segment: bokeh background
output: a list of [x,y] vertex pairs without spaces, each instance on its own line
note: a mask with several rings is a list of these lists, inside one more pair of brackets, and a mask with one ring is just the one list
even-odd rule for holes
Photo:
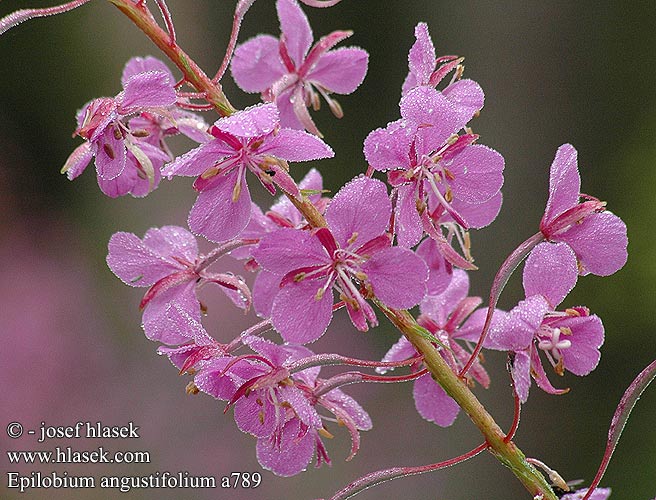
[[[106,244],[113,231],[126,230],[141,235],[150,227],[183,224],[195,196],[185,178],[163,183],[148,199],[109,199],[100,194],[92,168],[72,184],[58,171],[79,140],[71,138],[76,110],[92,98],[119,92],[121,68],[132,55],[158,55],[151,43],[109,3],[98,0],[68,14],[26,23],[0,37],[0,350],[1,498],[274,499],[326,497],[366,472],[398,465],[418,465],[443,460],[474,448],[482,438],[463,415],[447,430],[423,421],[415,412],[409,386],[348,388],[372,415],[375,429],[364,434],[359,456],[345,464],[349,443],[345,431],[339,429],[328,446],[334,465],[284,480],[258,468],[253,439],[236,430],[231,414],[223,415],[223,406],[206,396],[186,396],[186,382],[141,332],[138,305],[142,290],[127,289],[105,266]],[[314,116],[337,156],[318,165],[332,191],[365,168],[361,145],[368,132],[398,117],[398,102],[416,22],[427,21],[439,54],[465,55],[466,76],[479,81],[486,93],[486,107],[473,125],[483,142],[506,156],[505,202],[496,224],[473,235],[475,257],[481,270],[472,277],[472,293],[485,296],[498,266],[513,248],[536,230],[547,197],[548,169],[558,145],[570,141],[578,150],[584,191],[605,200],[629,225],[630,256],[627,266],[611,278],[584,277],[565,304],[585,304],[603,318],[607,338],[599,368],[584,380],[568,375],[555,383],[573,388],[569,394],[555,398],[533,388],[516,441],[529,456],[540,458],[568,479],[592,479],[604,450],[608,425],[618,400],[635,375],[656,357],[656,203],[656,9],[652,2],[568,1],[449,2],[426,0],[389,1],[347,0],[330,9],[306,9],[317,37],[336,29],[354,29],[351,43],[370,50],[370,73],[356,94],[339,99],[347,115],[339,122],[325,109]],[[264,478],[258,490],[136,490],[126,495],[110,490],[37,490],[21,495],[5,488],[7,470],[103,475],[144,474],[164,470],[220,477],[235,471],[261,472]],[[394,481],[363,493],[359,498],[448,499],[493,499],[528,498],[517,480],[485,453],[464,464],[427,475]],[[636,407],[602,484],[613,487],[613,499],[651,499],[656,493],[656,387],[649,388]],[[181,45],[211,74],[221,61],[235,2],[222,0],[168,0]],[[9,466],[5,451],[60,447],[148,450],[153,462],[142,466]],[[140,440],[90,442],[59,439],[39,446],[30,436],[10,441],[3,430],[11,420],[37,430],[40,424],[72,425],[79,420],[125,426],[130,420],[141,427]],[[363,334],[357,333],[340,312],[328,334],[311,347],[377,358],[396,340],[396,333],[385,327]],[[476,392],[505,428],[512,419],[512,399],[504,369],[505,356],[491,353],[486,364],[494,376],[493,388]],[[206,297],[211,307],[205,325],[216,338],[229,339],[254,320],[236,313],[220,298]],[[260,32],[278,34],[273,0],[259,0],[244,21],[241,41]],[[256,102],[258,97],[241,93],[226,76],[225,91],[239,108]],[[49,2],[5,0],[0,5],[0,17],[20,8],[53,5]],[[520,279],[513,279],[500,304],[510,308],[521,296]],[[261,202],[270,203],[257,187]]]

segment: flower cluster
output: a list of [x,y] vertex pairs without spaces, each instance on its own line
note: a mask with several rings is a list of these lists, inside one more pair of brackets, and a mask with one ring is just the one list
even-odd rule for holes
[[[479,142],[471,124],[484,107],[484,92],[475,81],[463,78],[462,58],[437,55],[426,24],[417,24],[399,104],[400,118],[368,134],[362,149],[369,168],[357,174],[331,197],[324,196],[322,176],[314,168],[297,184],[289,164],[333,157],[307,110],[318,109],[321,95],[337,118],[344,113],[332,94],[352,94],[367,74],[368,53],[359,47],[333,48],[352,33],[338,30],[315,42],[308,20],[296,0],[276,0],[281,36],[260,35],[226,52],[234,80],[243,91],[260,93],[264,102],[233,113],[225,111],[211,126],[189,109],[204,109],[189,100],[206,98],[208,93],[181,91],[190,80],[188,73],[177,83],[167,65],[151,57],[130,59],[123,72],[121,93],[92,100],[78,112],[76,134],[86,141],[73,152],[62,170],[74,180],[94,158],[100,189],[109,196],[145,196],[158,186],[162,177],[191,176],[198,196],[188,215],[189,230],[174,225],[148,230],[143,238],[123,231],[111,236],[107,264],[126,285],[148,288],[139,306],[143,311],[143,328],[148,338],[165,344],[158,349],[183,373],[193,376],[187,392],[203,392],[228,403],[239,429],[255,437],[259,464],[283,477],[301,473],[315,456],[317,466],[331,461],[321,437],[330,437],[329,422],[334,421],[348,429],[352,443],[349,461],[360,448],[360,432],[373,428],[367,412],[340,387],[357,382],[414,382],[414,405],[422,417],[443,427],[451,425],[461,409],[453,394],[442,387],[434,365],[405,329],[381,361],[358,360],[338,354],[315,354],[305,346],[328,332],[334,313],[344,307],[355,329],[365,332],[379,324],[376,308],[391,319],[419,305],[419,315],[411,326],[436,350],[448,373],[487,388],[492,383],[479,354],[481,348],[507,351],[516,398],[526,404],[532,377],[540,388],[553,395],[568,392],[550,384],[544,361],[561,377],[567,371],[582,377],[598,365],[605,332],[600,318],[581,305],[558,310],[581,274],[611,275],[627,262],[627,230],[620,218],[605,209],[605,203],[581,193],[576,150],[568,143],[559,148],[551,168],[549,196],[539,232],[510,256],[513,269],[528,255],[523,272],[524,298],[509,311],[498,310],[494,293],[487,308],[480,297],[469,297],[469,272],[474,270],[469,231],[491,225],[501,208],[504,156]],[[248,311],[253,304],[260,321],[231,339],[215,340],[202,325],[205,308],[196,293],[214,283],[237,308]],[[253,174],[269,194],[284,194],[266,211],[252,201],[247,181]],[[170,152],[166,138],[180,132],[200,144],[178,157]],[[322,364],[375,368],[377,374],[348,371],[324,379],[319,376]],[[242,260],[247,278],[216,269],[222,257]],[[177,46],[166,3],[158,2],[169,31],[168,45]],[[240,18],[253,2],[239,2],[235,16],[235,44]],[[218,245],[201,255],[196,235]],[[390,376],[385,372],[408,365],[410,374]],[[283,343],[263,336],[274,329]],[[493,290],[503,288],[503,275],[493,283]],[[319,0],[303,0],[307,5],[328,6]],[[608,491],[599,489],[595,494],[606,499]],[[134,8],[147,9],[142,1]]]

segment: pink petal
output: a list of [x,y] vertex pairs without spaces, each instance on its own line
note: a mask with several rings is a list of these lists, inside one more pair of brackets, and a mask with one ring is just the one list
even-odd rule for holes
[[531,359],[531,374],[538,387],[549,394],[560,395],[568,392],[570,389],[558,389],[553,386],[549,380],[546,374],[537,350],[533,345],[530,352]]
[[599,317],[595,315],[590,316],[568,317],[553,325],[560,328],[567,327],[571,329],[572,336],[561,335],[561,340],[571,340],[571,347],[561,350],[565,368],[576,375],[583,376],[588,374],[595,369],[599,362],[601,355],[599,349],[602,345],[604,341],[604,327]]
[[[595,488],[593,492],[587,500],[607,500],[611,493],[611,488]],[[587,493],[589,488],[584,488],[572,493],[568,493],[561,497],[561,500],[582,500]]]
[[449,316],[456,308],[461,301],[467,297],[469,290],[469,277],[466,271],[459,269],[455,269],[446,289],[441,294],[428,296],[422,302],[420,306],[421,313],[427,316],[435,322],[441,327],[445,326]]
[[349,94],[355,91],[362,82],[367,72],[368,60],[368,53],[362,49],[353,47],[341,48],[324,53],[314,67],[306,76],[306,80],[310,81],[319,85],[329,91],[339,94]]
[[279,40],[269,35],[260,35],[236,47],[231,64],[232,76],[239,87],[246,92],[263,92],[270,87],[277,80],[283,76],[286,72],[279,55]]
[[226,144],[222,140],[215,139],[189,151],[168,164],[162,170],[162,174],[170,180],[174,175],[187,176],[196,176],[200,175],[210,168],[214,166],[225,158],[236,154],[236,150]]
[[397,198],[395,214],[395,230],[397,237],[397,242],[400,247],[410,248],[417,244],[420,240],[424,233],[423,228],[419,214],[417,210],[418,191],[418,184],[415,182],[408,184],[397,187]]
[[206,331],[196,316],[191,314],[177,303],[173,302],[166,307],[166,316],[173,328],[173,333],[177,334],[178,336],[193,340],[196,346],[207,346],[215,343],[214,339]]
[[[473,204],[466,203],[458,199],[454,199],[451,204],[452,209],[461,216],[470,228],[479,229],[487,226],[493,222],[499,214],[503,200],[502,193],[500,191],[486,202]],[[451,219],[450,215],[448,218]]]
[[489,338],[490,348],[499,350],[518,351],[525,349],[532,343],[534,336],[542,322],[544,316],[550,309],[549,305],[546,300],[540,295],[533,295],[522,301],[508,313],[501,316],[499,322],[490,328]]
[[391,169],[408,168],[411,166],[410,159],[410,147],[414,137],[415,128],[404,120],[398,120],[388,124],[386,128],[377,129],[371,132],[364,141],[364,153],[368,163],[376,170],[381,171],[386,171]]
[[550,222],[556,217],[565,211],[578,203],[580,190],[580,177],[577,164],[577,152],[574,147],[569,144],[565,144],[560,146],[552,163],[550,170],[550,176],[549,197],[542,220],[541,225],[545,225]]
[[[413,345],[403,336],[387,351],[381,361],[386,362],[402,361],[418,355]],[[380,367],[375,371],[382,374],[392,370],[394,368],[384,368]]]
[[[415,28],[414,32],[416,40],[408,53],[409,71],[413,77],[412,86],[427,85],[434,70],[435,70],[436,58],[435,49],[429,33],[428,26],[424,23],[419,23]],[[409,82],[405,82],[409,85],[404,84],[403,89],[403,95],[410,91]]]
[[282,33],[289,54],[295,64],[296,68],[300,67],[312,43],[313,37],[312,31],[306,16],[298,4],[295,0],[277,0],[276,6]]
[[73,180],[83,173],[93,157],[93,152],[88,142],[85,142],[76,148],[67,159],[61,171],[62,173],[66,173],[68,179]]
[[485,202],[498,193],[503,183],[504,158],[499,153],[492,149],[482,145],[475,144],[465,147],[455,154],[440,162],[441,166],[447,168],[456,178],[448,183],[452,188],[454,197],[467,203],[476,204]]
[[346,308],[350,319],[354,326],[361,332],[368,332],[370,324],[373,327],[378,326],[378,321],[375,312],[371,306],[360,296],[357,306],[349,302],[346,303]]
[[106,180],[98,176],[97,181],[102,193],[111,198],[116,198],[130,193],[135,187],[138,178],[137,173],[133,168],[125,168],[118,176],[110,180]]
[[251,378],[262,375],[263,371],[261,367],[247,362],[241,362],[234,364],[225,374],[224,371],[228,364],[234,361],[234,357],[223,357],[210,359],[203,365],[202,369],[194,378],[195,385],[202,391],[218,399],[228,401],[232,398],[238,388]]
[[[473,312],[456,332],[451,336],[454,338],[477,342],[480,337],[485,321],[488,309],[486,308],[481,308]],[[496,310],[493,316],[493,323],[497,322],[499,317]]]
[[197,234],[203,235],[210,240],[218,242],[226,241],[235,237],[246,227],[250,219],[251,199],[245,177],[245,172],[241,174],[241,190],[236,201],[232,201],[233,191],[239,172],[235,172],[227,176],[220,178],[213,187],[200,193],[189,214],[188,223],[191,230]]
[[427,293],[430,295],[437,295],[443,292],[447,287],[451,281],[453,274],[453,268],[445,259],[439,251],[437,244],[433,239],[427,238],[420,244],[416,250],[416,254],[422,258],[428,266],[429,272],[429,277],[427,283]]
[[459,114],[460,123],[467,123],[473,118],[475,114],[483,108],[484,102],[484,94],[479,84],[472,80],[464,79],[455,82],[449,85],[443,90],[443,94],[452,104]]
[[181,269],[180,265],[162,257],[157,250],[146,245],[135,234],[124,232],[119,232],[112,235],[108,245],[109,252],[107,258],[108,265],[114,274],[126,284],[132,286],[150,286],[162,278]]
[[[361,176],[350,181],[339,190],[326,210],[325,218],[335,238],[342,248],[351,247],[356,248],[370,240],[384,233],[388,226],[392,209],[391,202],[388,196],[386,185],[381,181],[367,177]],[[368,201],[363,204],[361,200]]]
[[519,351],[515,353],[512,371],[512,376],[515,390],[521,402],[525,403],[527,400],[531,383],[531,374],[530,376],[531,361],[530,357],[526,351]]
[[198,256],[198,248],[196,238],[188,231],[184,228],[177,226],[164,226],[160,228],[152,228],[147,231],[143,240],[145,245],[157,252],[162,256],[175,256],[182,257],[188,261],[193,263]]
[[140,73],[151,72],[158,72],[170,75],[171,81],[174,81],[171,72],[165,63],[151,56],[144,57],[146,58],[138,57],[134,57],[129,60],[124,67],[121,79],[121,82],[124,88],[126,86],[130,78]]
[[95,163],[98,176],[104,180],[112,180],[119,176],[123,171],[125,167],[127,154],[123,138],[116,139],[113,127],[108,127],[96,143],[94,143],[95,153]]
[[322,427],[322,421],[313,406],[310,402],[307,395],[300,389],[291,385],[290,387],[282,387],[279,389],[280,393],[280,401],[289,403],[296,415],[301,421],[305,425],[310,428],[315,429]]
[[417,155],[429,154],[442,147],[449,136],[459,130],[464,125],[459,118],[457,111],[441,92],[429,87],[419,87],[412,90],[400,100],[401,116],[419,126],[416,135],[416,143]]
[[272,103],[252,106],[227,117],[222,118],[215,122],[214,126],[218,129],[235,137],[242,138],[251,138],[264,136],[270,133],[275,129],[279,122],[279,116],[277,107]]
[[425,374],[416,380],[414,384],[413,393],[416,409],[423,418],[436,424],[442,427],[448,427],[454,422],[459,412],[460,408],[456,402],[431,378],[430,374]]
[[579,224],[574,225],[564,233],[559,234],[554,238],[567,243],[575,252],[580,262],[582,276],[590,273],[601,276],[611,275],[623,267],[627,260],[627,248],[628,242],[626,226],[622,220],[611,212],[606,212],[592,214],[587,217]]
[[384,303],[390,307],[404,309],[414,307],[423,299],[426,293],[426,282],[428,278],[428,268],[422,259],[409,249],[393,247],[378,252],[362,265],[362,270],[367,274],[368,280],[371,284],[375,295]]
[[576,284],[578,275],[576,255],[566,243],[553,243],[544,242],[537,245],[532,251],[526,261],[523,276],[523,284],[526,296],[541,295],[548,300],[553,309],[560,304]]
[[269,318],[271,315],[271,311],[275,297],[279,290],[280,276],[269,272],[265,270],[261,270],[258,274],[253,285],[253,298],[254,308],[258,316],[265,318]]
[[291,90],[282,93],[276,98],[276,102],[280,115],[280,125],[282,127],[300,130],[304,130],[305,128],[301,122],[295,111],[294,104],[292,100],[295,97]]
[[276,274],[281,277],[294,270],[311,266],[327,264],[331,261],[325,250],[317,238],[307,231],[284,228],[264,237],[257,248],[253,253],[254,259],[265,269]]
[[357,429],[362,431],[369,430],[373,427],[371,419],[367,412],[362,408],[360,404],[351,397],[343,392],[341,389],[337,388],[332,390],[323,396],[322,398],[331,402],[336,406],[340,408],[352,419],[355,424]]
[[[417,355],[417,352],[412,344],[402,335],[397,342],[390,348],[384,356],[381,361],[386,362],[402,361],[408,359]],[[383,374],[396,368],[391,368],[378,367],[375,372]]]
[[176,100],[176,95],[172,78],[170,72],[149,71],[144,73],[139,73],[129,78],[124,87],[124,91],[117,98],[120,113],[125,115],[140,111],[144,108],[156,108],[172,106]]
[[183,285],[170,288],[159,294],[150,301],[144,310],[142,327],[148,339],[171,345],[181,344],[189,340],[188,331],[180,327],[177,317],[172,317],[166,313],[175,304],[196,321],[200,323],[200,305],[195,293],[196,281],[190,281]]
[[300,421],[295,418],[286,423],[282,431],[280,446],[276,445],[271,438],[258,439],[256,449],[257,459],[261,466],[279,476],[286,477],[293,476],[303,471],[307,466],[311,459],[315,449],[316,432],[309,432],[299,438],[300,432]]
[[268,154],[292,162],[313,160],[333,157],[334,153],[332,149],[318,137],[303,131],[283,128],[278,133],[267,138],[260,148],[257,149],[258,154]]
[[291,283],[281,288],[274,300],[272,311],[272,321],[274,326],[286,342],[305,344],[315,341],[325,333],[332,318],[332,311],[333,299],[332,288],[327,289],[320,301],[316,299],[317,292],[325,283],[325,279],[309,280]]
[[243,432],[249,433],[258,438],[265,438],[269,436],[274,432],[277,422],[276,414],[277,410],[270,402],[267,398],[260,394],[259,390],[244,397],[240,398],[234,405],[234,419],[239,429]]

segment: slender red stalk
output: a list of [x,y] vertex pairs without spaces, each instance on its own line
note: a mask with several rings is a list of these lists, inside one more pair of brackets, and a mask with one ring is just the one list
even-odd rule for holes
[[513,386],[514,408],[514,417],[513,422],[504,440],[506,443],[512,440],[519,426],[520,420],[521,405],[521,401]]
[[614,414],[609,428],[607,445],[599,468],[586,494],[582,500],[586,500],[590,498],[594,490],[599,484],[606,470],[631,412],[643,392],[656,377],[656,360],[649,365],[638,375],[627,389],[622,397]]
[[0,19],[0,35],[12,28],[23,22],[34,18],[45,17],[67,12],[76,8],[88,2],[90,0],[74,0],[64,4],[48,8],[20,9]]
[[366,489],[379,484],[383,482],[403,477],[435,471],[461,463],[477,455],[483,451],[488,447],[487,443],[483,443],[466,453],[450,459],[437,463],[413,467],[398,467],[377,471],[366,475],[353,482],[332,496],[330,500],[343,500],[352,497]]
[[500,267],[496,275],[492,285],[488,302],[488,309],[485,321],[481,335],[468,361],[460,372],[459,377],[463,379],[476,360],[481,351],[491,325],[493,314],[501,294],[511,275],[519,265],[528,255],[533,248],[544,239],[543,233],[536,233],[518,246],[507,258]]
[[216,74],[212,80],[213,83],[218,83],[223,76],[232,58],[242,21],[244,16],[249,9],[254,4],[255,0],[240,0],[236,7],[229,41],[224,58]]

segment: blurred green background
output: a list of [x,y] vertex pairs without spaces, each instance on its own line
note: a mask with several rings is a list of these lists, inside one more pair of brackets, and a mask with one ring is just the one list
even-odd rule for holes
[[[482,143],[499,150],[506,158],[505,202],[494,225],[473,235],[474,251],[480,270],[472,278],[472,294],[486,296],[497,266],[516,245],[535,232],[547,197],[548,169],[557,147],[568,141],[578,149],[583,191],[607,201],[610,209],[624,219],[629,229],[629,263],[610,278],[584,277],[564,305],[584,304],[603,318],[607,336],[599,368],[584,380],[568,374],[554,383],[573,388],[567,396],[549,396],[533,387],[516,441],[528,455],[541,459],[568,479],[592,479],[604,451],[608,425],[618,400],[635,375],[656,357],[656,229],[656,8],[653,2],[565,1],[454,2],[345,0],[331,9],[306,9],[317,38],[336,29],[354,29],[350,43],[371,52],[368,76],[356,94],[339,98],[346,116],[339,122],[324,108],[314,117],[337,156],[319,165],[328,188],[334,191],[365,168],[361,145],[368,132],[398,117],[398,102],[416,22],[427,21],[438,53],[465,55],[465,76],[477,80],[486,92],[486,108],[472,124]],[[26,23],[0,37],[0,258],[0,299],[2,427],[15,420],[37,429],[40,423],[69,426],[82,419],[122,426],[132,420],[143,429],[139,442],[95,444],[62,440],[39,445],[26,437],[12,441],[0,435],[2,488],[6,487],[7,449],[47,449],[56,445],[150,450],[154,462],[144,466],[55,466],[38,469],[83,474],[129,474],[168,470],[222,476],[234,471],[258,471],[253,439],[237,431],[231,415],[209,397],[184,395],[185,382],[140,331],[139,292],[123,286],[105,266],[106,244],[113,231],[124,230],[142,235],[148,227],[186,223],[186,214],[195,197],[187,179],[165,182],[147,199],[107,199],[98,189],[92,167],[72,184],[58,171],[80,140],[71,138],[76,110],[93,97],[115,95],[120,89],[120,70],[131,56],[159,55],[149,41],[108,2],[97,0],[71,13]],[[414,410],[410,387],[348,387],[371,414],[375,428],[363,435],[361,453],[347,464],[348,438],[342,430],[327,445],[334,465],[284,480],[264,471],[262,485],[257,490],[175,491],[143,490],[129,493],[129,499],[219,498],[270,499],[328,497],[356,477],[381,468],[437,462],[464,452],[480,443],[480,435],[463,415],[450,430],[423,421]],[[357,498],[450,499],[490,499],[529,498],[517,481],[490,456],[483,454],[464,464],[427,475],[394,481],[362,494]],[[656,494],[656,387],[651,387],[638,403],[602,484],[614,488],[612,499],[652,499]],[[217,69],[228,36],[234,2],[219,0],[168,0],[181,45],[210,74]],[[397,337],[388,327],[359,335],[341,313],[327,335],[311,347],[379,358]],[[487,355],[494,386],[476,392],[504,428],[512,420],[512,402],[502,354]],[[217,300],[204,326],[219,339],[229,338],[251,323]],[[278,31],[273,0],[259,0],[246,17],[240,39]],[[1,498],[123,498],[119,492],[37,490],[23,496],[3,488]],[[224,90],[237,107],[254,104],[258,97],[239,92],[227,75]],[[53,5],[49,2],[4,0],[0,5],[0,17],[20,8]],[[521,296],[520,279],[513,279],[500,304],[509,309]],[[270,203],[259,188],[252,188],[262,203]],[[25,475],[38,467],[21,467]]]

